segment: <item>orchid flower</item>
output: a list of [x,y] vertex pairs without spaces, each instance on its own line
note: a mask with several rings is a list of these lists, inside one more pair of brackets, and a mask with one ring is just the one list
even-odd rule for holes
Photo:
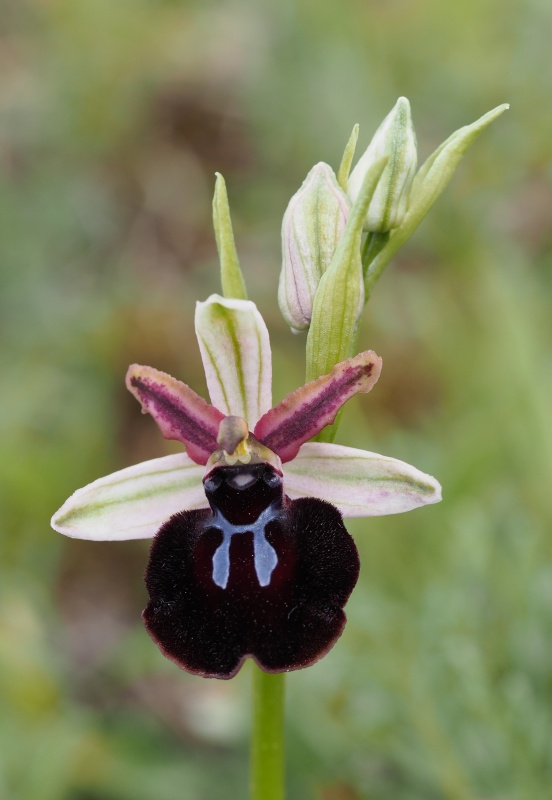
[[70,537],[95,540],[154,538],[145,578],[150,600],[143,616],[147,630],[163,653],[187,671],[207,677],[229,678],[236,674],[246,657],[252,657],[265,672],[283,672],[308,666],[324,655],[341,635],[346,619],[343,608],[357,580],[359,569],[358,553],[341,517],[371,516],[403,512],[440,499],[440,487],[436,480],[402,461],[341,445],[309,441],[334,419],[341,406],[353,395],[370,391],[380,375],[381,359],[370,350],[339,363],[327,374],[293,392],[272,409],[271,384],[271,354],[267,327],[252,301],[214,296],[197,305],[195,324],[212,406],[185,384],[151,367],[132,365],[127,372],[127,387],[156,422],[165,438],[181,441],[187,451],[147,461],[100,479],[75,492],[52,518],[52,528]]

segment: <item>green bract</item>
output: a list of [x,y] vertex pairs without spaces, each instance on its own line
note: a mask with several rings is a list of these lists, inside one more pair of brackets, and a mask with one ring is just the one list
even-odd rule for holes
[[221,268],[221,283],[224,296],[239,299],[247,299],[247,293],[244,279],[241,270],[235,245],[225,182],[221,174],[217,172],[216,177],[215,191],[213,199],[213,221],[217,246]]
[[338,182],[342,189],[347,192],[350,169],[354,155],[359,134],[359,126],[358,123],[354,125],[352,132],[345,149],[338,172],[337,177]]
[[358,321],[364,304],[364,293],[362,283],[362,265],[360,251],[363,223],[367,208],[386,163],[383,159],[370,167],[365,176],[363,185],[350,213],[345,230],[329,267],[321,278],[315,298],[307,343],[307,380],[312,380],[329,371],[335,364],[351,355]]

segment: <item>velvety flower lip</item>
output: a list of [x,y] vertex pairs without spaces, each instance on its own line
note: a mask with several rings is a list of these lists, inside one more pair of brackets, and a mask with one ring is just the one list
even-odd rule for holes
[[307,441],[333,421],[340,407],[355,394],[370,391],[380,375],[381,359],[369,350],[336,365],[329,373],[299,388],[272,409],[270,348],[267,327],[252,301],[228,300],[214,295],[196,307],[196,325],[212,406],[175,378],[150,367],[131,365],[126,385],[159,426],[163,436],[183,442],[187,452],[148,461],[105,477],[74,493],[51,519],[53,528],[68,536],[100,540],[155,537],[145,578],[151,601],[144,613],[145,626],[162,651],[188,671],[208,677],[231,678],[246,657],[253,657],[265,671],[291,670],[312,664],[332,647],[345,625],[344,605],[358,578],[358,554],[340,516],[373,516],[401,512],[440,500],[440,487],[436,480],[404,462],[353,448]]
[[[358,552],[336,508],[320,499],[304,498],[293,501],[283,495],[282,480],[269,465],[259,464],[252,468],[245,466],[221,467],[214,484],[205,483],[211,510],[183,511],[173,516],[160,530],[153,542],[145,581],[151,599],[143,615],[146,628],[163,653],[185,670],[206,677],[229,678],[236,674],[246,657],[253,657],[266,672],[281,672],[308,666],[327,652],[341,634],[346,620],[343,607],[356,583],[359,570]],[[233,521],[230,525],[224,514],[233,512]],[[239,488],[238,480],[251,482],[244,488]]]

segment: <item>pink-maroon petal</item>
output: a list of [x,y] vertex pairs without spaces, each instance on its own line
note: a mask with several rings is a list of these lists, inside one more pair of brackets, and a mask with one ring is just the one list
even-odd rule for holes
[[278,454],[283,462],[291,461],[297,454],[301,445],[319,433],[323,428],[332,423],[343,404],[355,394],[369,392],[378,379],[381,371],[381,359],[372,351],[366,351],[354,357],[339,363],[328,373],[300,388],[283,399],[281,403],[266,413],[259,421],[254,430],[255,436],[269,448]]
[[441,501],[441,486],[435,478],[400,460],[359,449],[328,443],[309,442],[303,445],[297,457],[285,469],[285,492],[291,499],[307,496],[323,499],[335,505],[345,517],[374,516],[402,513],[426,504],[435,503]]
[[144,412],[150,413],[159,427],[164,438],[178,440],[184,444],[190,458],[197,463],[205,465],[211,454],[218,449],[217,438],[220,421],[224,418],[224,414],[209,404],[186,385],[167,374],[150,367],[134,364],[129,367],[126,378],[126,386],[141,404]]

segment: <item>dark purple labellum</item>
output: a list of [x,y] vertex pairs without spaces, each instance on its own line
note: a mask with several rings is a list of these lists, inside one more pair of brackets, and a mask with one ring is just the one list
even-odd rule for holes
[[165,655],[187,671],[208,677],[229,678],[236,674],[245,658],[251,655],[266,672],[287,671],[311,665],[331,648],[343,630],[346,619],[343,608],[357,580],[359,569],[358,553],[337,509],[329,503],[308,497],[292,501],[283,494],[282,479],[268,463],[216,467],[203,482],[211,510],[180,511],[163,526],[154,539],[145,578],[151,600],[143,615],[147,630]]

